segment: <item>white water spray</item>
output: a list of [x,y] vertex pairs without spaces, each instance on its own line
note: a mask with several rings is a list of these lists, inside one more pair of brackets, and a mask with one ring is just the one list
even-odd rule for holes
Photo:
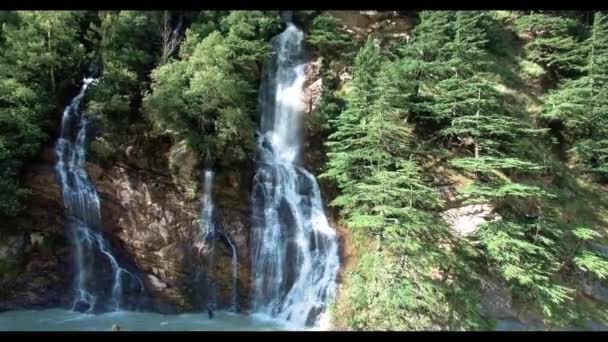
[[[204,175],[204,181],[203,206],[201,212],[201,230],[206,246],[207,244],[209,258],[208,260],[207,269],[211,270],[214,262],[215,242],[219,235],[222,235],[229,246],[231,250],[232,256],[231,269],[232,267],[232,309],[236,311],[238,308],[238,294],[237,289],[238,265],[237,252],[233,243],[227,234],[223,230],[217,231],[214,213],[215,207],[212,194],[213,192],[213,183],[214,173],[210,170],[205,170]],[[215,289],[208,277],[208,291],[210,292],[208,298],[208,304],[215,305]]]
[[[123,290],[123,273],[137,280],[141,291],[143,287],[140,279],[120,266],[103,237],[101,231],[100,203],[98,195],[85,170],[87,133],[89,120],[82,112],[82,102],[87,88],[97,80],[90,78],[84,78],[81,90],[63,112],[60,135],[55,147],[57,160],[55,168],[62,187],[64,203],[68,223],[69,235],[75,248],[74,255],[76,270],[74,285],[75,296],[72,307],[73,310],[85,310],[89,312],[94,311],[97,305],[107,305],[100,302],[100,297],[104,290],[102,284],[96,283],[100,275],[96,262],[97,257],[101,254],[110,265],[112,272],[112,285],[110,290],[109,299],[112,309],[117,310],[121,309]],[[72,138],[76,132],[76,139]]]
[[253,311],[303,326],[324,324],[326,304],[335,296],[337,274],[339,267],[339,257],[336,231],[330,226],[324,212],[322,199],[316,179],[305,169],[295,165],[300,153],[301,137],[300,123],[303,110],[303,89],[305,64],[301,61],[303,33],[289,21],[287,27],[273,42],[274,57],[260,91],[260,102],[262,106],[261,134],[258,140],[258,169],[255,176],[252,202],[254,207],[254,230],[252,238],[252,265],[254,292],[252,301]]

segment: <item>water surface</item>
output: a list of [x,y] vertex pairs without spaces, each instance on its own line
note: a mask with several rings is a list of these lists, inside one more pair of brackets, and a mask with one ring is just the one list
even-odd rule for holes
[[9,311],[0,313],[0,331],[110,331],[113,325],[117,324],[122,330],[133,331],[247,331],[304,330],[288,326],[287,324],[258,315],[244,315],[227,312],[216,312],[213,319],[209,319],[206,313],[197,313],[168,315],[151,312],[138,312],[120,311],[102,314],[85,314],[62,309],[48,309],[46,310],[29,310]]

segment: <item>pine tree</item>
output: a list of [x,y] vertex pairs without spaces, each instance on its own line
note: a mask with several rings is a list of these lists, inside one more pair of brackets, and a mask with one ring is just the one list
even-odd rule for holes
[[544,13],[534,13],[518,17],[515,23],[516,29],[529,40],[525,47],[526,54],[529,60],[542,66],[545,70],[550,78],[555,81],[573,74],[577,72],[577,67],[581,61],[581,55],[577,53],[577,44],[579,43],[577,35],[577,21],[572,18]]
[[[335,180],[340,188],[348,189],[363,176],[361,167],[365,162],[366,155],[359,151],[365,147],[361,140],[367,133],[359,124],[363,117],[367,116],[376,84],[375,77],[379,71],[382,61],[379,49],[372,40],[368,40],[366,44],[355,57],[353,79],[346,100],[347,104],[345,109],[332,124],[337,129],[329,136],[326,144],[329,148],[327,168],[324,177]],[[345,205],[344,210],[349,211],[349,207]],[[338,197],[335,201],[341,201]]]
[[306,37],[307,42],[314,47],[317,53],[331,60],[338,59],[349,59],[353,57],[356,52],[356,46],[351,35],[344,31],[339,19],[331,15],[322,14],[315,17],[311,22],[309,31]]
[[399,48],[400,62],[404,71],[417,81],[415,93],[415,98],[412,98],[414,117],[415,121],[420,121],[422,127],[446,124],[443,119],[436,115],[431,107],[433,101],[432,97],[434,84],[445,77],[451,71],[446,62],[450,59],[450,52],[447,46],[453,38],[453,22],[455,18],[455,13],[451,11],[421,11],[420,16],[420,22],[413,31],[413,38],[408,37],[402,41]]
[[[336,132],[330,136],[328,170],[321,176],[335,180],[341,193],[331,204],[340,207],[344,221],[349,228],[379,242],[376,249],[363,251],[362,260],[350,278],[350,291],[346,294],[350,307],[348,317],[350,326],[366,329],[429,329],[435,324],[448,322],[453,317],[453,326],[475,326],[479,323],[475,315],[467,316],[464,312],[472,313],[476,304],[473,295],[462,296],[467,290],[444,281],[449,277],[463,279],[462,285],[468,289],[467,283],[460,260],[450,254],[454,247],[447,249],[443,246],[453,244],[447,227],[433,211],[441,205],[438,193],[424,182],[414,151],[412,126],[406,120],[413,107],[412,99],[416,97],[417,81],[404,71],[409,70],[401,62],[388,62],[371,40],[356,56],[352,89],[347,98],[347,106],[336,121]],[[436,276],[444,271],[444,279]]]
[[539,187],[515,181],[515,175],[530,174],[540,171],[542,167],[519,157],[519,143],[538,131],[507,113],[501,95],[497,90],[490,74],[491,59],[487,52],[488,28],[485,13],[469,11],[458,11],[453,22],[453,40],[446,45],[451,57],[445,63],[450,69],[445,78],[433,84],[435,94],[427,107],[442,125],[438,133],[447,140],[446,146],[456,151],[456,156],[450,161],[451,165],[468,173],[474,179],[471,184],[460,191],[462,199],[469,202],[492,202],[502,216],[501,221],[486,224],[474,237],[479,243],[480,257],[490,270],[506,281],[515,292],[540,306],[549,318],[570,298],[570,290],[556,283],[553,278],[558,270],[558,253],[554,246],[562,231],[554,225],[547,223],[551,218],[540,217],[535,223],[526,222],[514,208],[519,201],[539,205],[551,195]]
[[605,115],[608,111],[608,17],[604,12],[595,13],[590,36],[581,47],[577,50],[578,54],[587,56],[585,63],[580,68],[583,73],[582,77],[565,81],[561,86],[546,97],[543,115],[546,119],[560,121],[565,127],[565,131],[568,142],[573,147],[573,151],[583,169],[604,177],[608,176],[608,120]]

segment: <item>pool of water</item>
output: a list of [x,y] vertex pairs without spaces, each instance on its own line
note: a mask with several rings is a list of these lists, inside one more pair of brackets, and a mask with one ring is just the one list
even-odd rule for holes
[[[133,312],[123,311],[100,314],[85,314],[62,309],[48,309],[44,310],[27,310],[9,311],[0,313],[0,331],[111,331],[114,324],[127,331],[294,331],[313,330],[295,326],[260,315],[245,315],[220,311],[216,312],[213,319],[209,319],[206,313],[196,313],[167,315],[153,312]],[[518,331],[543,330],[543,327],[533,327],[527,326],[515,320],[499,320],[495,331]],[[600,323],[592,323],[585,329],[556,329],[560,330],[583,330],[608,331],[608,326]]]
[[62,309],[49,309],[45,310],[29,310],[9,311],[0,313],[0,331],[110,331],[115,323],[123,330],[132,331],[248,331],[303,330],[307,329],[290,326],[285,323],[270,319],[266,317],[255,315],[244,315],[228,312],[216,312],[213,319],[209,319],[206,313],[201,313],[166,315],[152,312],[131,312],[123,311],[100,314],[85,314]]

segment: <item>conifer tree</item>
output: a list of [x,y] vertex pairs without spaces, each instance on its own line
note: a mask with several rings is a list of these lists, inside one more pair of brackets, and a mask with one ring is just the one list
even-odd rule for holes
[[533,13],[518,17],[515,23],[515,27],[519,31],[521,35],[526,37],[528,41],[525,47],[528,59],[542,66],[548,74],[551,79],[558,80],[573,74],[577,72],[577,66],[580,65],[582,56],[577,53],[577,46],[578,42],[577,31],[577,23],[575,19],[563,16],[553,15],[546,13]]
[[[355,58],[353,78],[350,91],[346,97],[347,105],[345,109],[333,123],[336,131],[328,137],[327,147],[329,147],[327,169],[325,176],[335,180],[340,188],[347,189],[363,176],[361,167],[365,162],[366,155],[359,151],[365,148],[361,140],[367,133],[359,124],[369,111],[369,104],[373,102],[373,95],[376,84],[375,77],[379,71],[382,61],[379,49],[372,40],[368,41]],[[348,211],[350,207],[346,206],[344,210]]]
[[567,143],[571,145],[576,158],[584,170],[590,171],[603,177],[608,176],[608,120],[605,116],[608,112],[608,17],[604,12],[595,13],[590,36],[577,52],[587,56],[585,62],[580,68],[583,73],[581,77],[565,81],[561,86],[546,97],[543,115],[547,119],[560,121],[565,127]]
[[[453,258],[442,245],[453,243],[447,228],[434,211],[441,203],[437,192],[425,184],[414,153],[412,128],[406,119],[412,108],[411,100],[416,96],[416,80],[402,71],[409,70],[399,63],[387,61],[372,41],[368,41],[356,57],[351,91],[347,98],[347,106],[335,122],[337,132],[330,136],[328,169],[322,177],[334,179],[342,192],[331,204],[341,208],[344,221],[350,229],[360,232],[379,243],[378,249],[364,252],[361,262],[351,276],[352,285],[348,300],[353,311],[349,324],[354,327],[381,329],[428,329],[438,322],[445,322],[457,312],[472,312],[476,302],[470,294],[464,300],[462,287],[451,286],[435,276],[437,272],[451,273],[452,278],[467,278],[455,270],[462,270],[461,259]],[[478,322],[473,315],[453,321],[454,326],[476,326]],[[365,315],[356,313],[364,311]]]
[[[514,175],[538,172],[543,168],[519,157],[518,148],[521,140],[538,131],[510,115],[505,109],[502,97],[489,74],[490,60],[486,50],[488,40],[485,13],[469,11],[458,11],[453,22],[453,40],[446,45],[451,57],[446,63],[450,69],[449,75],[434,85],[435,94],[429,106],[437,121],[444,123],[438,133],[446,139],[446,146],[456,151],[456,155],[450,162],[453,166],[468,173],[475,180],[460,192],[462,199],[468,202],[492,202],[503,216],[501,221],[486,224],[473,238],[479,240],[480,257],[487,264],[488,270],[492,270],[509,284],[513,291],[527,295],[532,302],[537,303],[549,317],[569,298],[570,290],[554,282],[553,277],[558,270],[558,253],[554,246],[561,233],[558,227],[545,222],[542,217],[533,223],[525,222],[512,207],[521,200],[538,205],[550,195],[541,188],[512,180]],[[540,226],[544,228],[531,238],[531,233]]]

